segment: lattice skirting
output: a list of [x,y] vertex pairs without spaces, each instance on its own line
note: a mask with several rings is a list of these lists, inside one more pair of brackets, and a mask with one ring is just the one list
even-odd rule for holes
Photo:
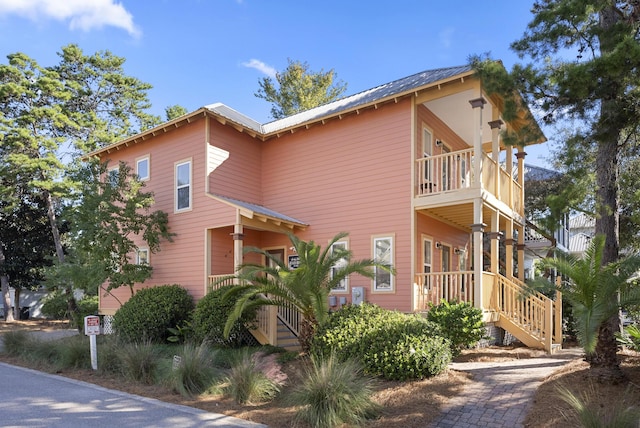
[[113,320],[113,316],[111,315],[104,315],[102,318],[102,334],[112,334],[114,333],[113,324],[112,326]]

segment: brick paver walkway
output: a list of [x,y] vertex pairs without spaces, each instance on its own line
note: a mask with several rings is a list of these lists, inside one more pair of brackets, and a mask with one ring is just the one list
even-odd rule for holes
[[495,428],[507,428],[522,427],[536,390],[543,380],[566,363],[583,355],[581,349],[563,349],[550,356],[501,362],[451,363],[451,369],[472,373],[474,381],[468,385],[462,393],[449,402],[438,419],[432,423],[429,427],[448,427],[463,428],[472,427]]

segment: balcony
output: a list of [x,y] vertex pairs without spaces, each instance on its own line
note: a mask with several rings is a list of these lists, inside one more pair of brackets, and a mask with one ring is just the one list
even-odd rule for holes
[[[475,154],[473,149],[466,150],[425,157],[416,160],[416,171],[415,192],[416,198],[422,198],[439,196],[454,200],[462,198],[468,198],[474,194],[473,190],[481,190],[489,193],[516,213],[523,215],[523,198],[522,185],[497,162],[485,153],[482,154],[479,172],[475,170]],[[478,198],[482,193],[477,193]]]

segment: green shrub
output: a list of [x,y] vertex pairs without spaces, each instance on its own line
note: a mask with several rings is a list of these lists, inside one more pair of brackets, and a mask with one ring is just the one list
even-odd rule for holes
[[78,312],[73,317],[69,317],[68,304],[68,295],[60,291],[55,291],[47,296],[44,300],[41,312],[46,317],[60,320],[63,319],[70,319],[73,326],[77,327],[82,331],[84,324],[84,316],[96,314],[98,310],[98,296],[87,296],[77,301]]
[[55,353],[55,364],[58,369],[66,369],[91,368],[91,358],[89,342],[86,336],[76,335],[78,336],[69,337],[58,340],[51,344],[45,344],[48,346],[53,346]]
[[229,374],[225,379],[225,384],[224,391],[229,396],[238,404],[255,404],[267,401],[275,396],[280,390],[280,385],[267,377],[262,371],[257,368],[253,357],[249,350],[245,349],[237,355]]
[[150,341],[144,342],[134,342],[122,344],[119,355],[119,366],[121,370],[121,374],[126,378],[135,380],[142,383],[149,384],[154,383],[161,361],[160,355],[157,349]]
[[393,380],[420,379],[437,374],[443,371],[451,360],[451,354],[448,341],[439,336],[439,327],[418,315],[408,314],[383,309],[375,305],[365,304],[357,306],[347,306],[331,315],[326,323],[319,328],[312,343],[312,354],[328,356],[333,351],[340,360],[355,359],[363,365],[365,373],[382,376]]
[[43,304],[41,310],[42,315],[48,318],[52,318],[57,320],[68,319],[68,312],[67,295],[60,291],[56,291],[51,293],[43,299]]
[[296,415],[297,421],[303,421],[314,427],[337,427],[343,424],[356,425],[363,425],[367,419],[374,417],[379,410],[379,406],[370,398],[373,391],[373,380],[363,375],[361,366],[354,360],[339,361],[332,353],[325,357],[312,357],[303,382],[293,390],[289,397],[292,404],[301,408]]
[[191,326],[193,332],[194,340],[201,342],[205,340],[217,346],[235,348],[247,345],[244,339],[249,334],[246,327],[255,321],[256,313],[256,309],[244,313],[240,319],[233,325],[228,338],[224,337],[223,333],[226,322],[236,302],[224,298],[225,293],[234,286],[232,285],[222,287],[209,293],[198,302],[195,309]]
[[169,385],[177,392],[186,397],[190,397],[198,395],[208,389],[219,375],[219,370],[215,365],[215,352],[211,352],[208,347],[204,344],[197,346],[190,344],[186,344],[182,346],[177,359],[171,361],[172,367],[166,370],[169,374]]
[[616,337],[619,344],[625,346],[631,350],[636,351],[640,351],[640,328],[636,325],[632,324],[624,328],[622,333],[616,333]]
[[21,330],[11,330],[13,331],[8,331],[2,335],[3,347],[3,353],[12,356],[17,356],[21,355],[28,346],[32,340],[32,339],[28,332]]
[[428,320],[439,325],[442,335],[450,341],[452,354],[455,356],[459,355],[462,349],[473,347],[481,340],[486,337],[486,331],[481,310],[466,302],[450,303],[446,301],[442,301],[439,305],[431,307],[427,315]]
[[114,315],[113,326],[119,336],[126,341],[133,342],[145,341],[164,342],[170,334],[168,329],[176,326],[189,319],[194,307],[192,298],[185,289],[177,285],[164,285],[155,287],[141,289],[118,309]]

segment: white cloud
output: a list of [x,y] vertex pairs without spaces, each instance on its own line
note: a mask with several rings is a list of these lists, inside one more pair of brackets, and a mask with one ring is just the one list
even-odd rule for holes
[[89,31],[107,26],[111,26],[123,29],[136,38],[141,35],[141,30],[134,24],[132,15],[125,9],[123,5],[115,0],[0,0],[0,15],[18,15],[36,21],[51,19],[68,22],[70,29],[75,30]]
[[448,48],[451,47],[452,41],[452,37],[455,33],[455,29],[452,27],[446,27],[438,33],[438,36],[441,43],[444,48]]
[[259,60],[255,59],[251,59],[250,61],[242,63],[242,65],[248,68],[253,68],[272,78],[275,78],[277,72],[275,68],[272,67]]

